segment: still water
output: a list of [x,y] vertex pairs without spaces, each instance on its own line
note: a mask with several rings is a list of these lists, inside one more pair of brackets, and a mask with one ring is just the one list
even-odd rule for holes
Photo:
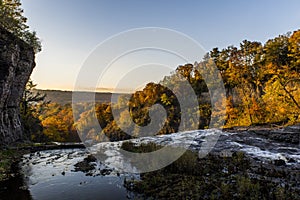
[[[128,199],[132,198],[132,194],[123,187],[124,179],[131,176],[127,174],[120,174],[114,170],[110,171],[104,175],[101,173],[106,166],[97,161],[94,163],[95,169],[89,171],[89,173],[75,170],[75,164],[82,161],[87,157],[88,153],[85,149],[69,149],[65,150],[54,150],[42,151],[31,154],[25,155],[22,162],[20,164],[21,172],[21,176],[6,182],[4,188],[0,193],[0,199],[19,199],[56,200],[83,199],[87,200],[92,199]],[[22,184],[21,181],[25,182],[25,188]]]

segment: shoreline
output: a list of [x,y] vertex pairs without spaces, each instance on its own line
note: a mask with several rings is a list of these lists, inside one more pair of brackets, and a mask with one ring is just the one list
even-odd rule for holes
[[[39,151],[62,149],[86,148],[83,143],[58,143],[52,142],[50,143],[37,143],[21,144],[20,146],[14,147],[13,146],[3,147],[0,150],[0,170],[1,174],[0,178],[0,182],[7,180],[16,175],[18,170],[14,170],[15,166],[21,159],[24,154],[33,153]],[[225,128],[221,131],[232,133],[230,132],[235,132],[239,133],[246,132],[256,134],[265,138],[281,142],[285,142],[293,144],[299,144],[300,134],[300,124],[297,124],[289,126],[280,126],[272,124],[268,124],[270,125],[252,126],[246,127],[240,126],[229,128]]]

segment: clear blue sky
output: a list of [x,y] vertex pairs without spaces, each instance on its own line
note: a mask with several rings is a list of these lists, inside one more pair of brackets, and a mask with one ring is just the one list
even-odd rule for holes
[[[61,89],[72,89],[81,66],[91,51],[101,42],[113,35],[128,29],[146,27],[160,27],[172,29],[184,33],[198,41],[207,51],[215,47],[223,48],[230,45],[237,45],[244,39],[253,40],[264,42],[268,39],[287,32],[296,30],[300,28],[300,0],[285,1],[281,0],[251,0],[247,1],[239,0],[208,0],[204,1],[198,0],[150,0],[34,0],[21,0],[30,27],[37,32],[42,41],[43,51],[38,54],[36,59],[37,65],[32,76],[33,81],[38,84],[38,88]],[[110,87],[108,84],[101,87]]]

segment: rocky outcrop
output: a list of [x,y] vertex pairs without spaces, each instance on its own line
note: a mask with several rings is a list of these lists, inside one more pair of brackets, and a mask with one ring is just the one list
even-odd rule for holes
[[268,138],[277,142],[284,142],[294,144],[300,144],[300,124],[297,124],[297,125],[285,127],[283,128],[266,131],[262,130],[253,130],[252,132],[256,133],[257,135],[262,136],[266,138]]
[[25,86],[30,76],[35,65],[34,58],[35,60],[35,54],[33,48],[26,43],[15,36],[6,30],[0,26],[0,145],[6,145],[24,139],[23,133],[22,126],[20,118],[20,113],[19,106]]

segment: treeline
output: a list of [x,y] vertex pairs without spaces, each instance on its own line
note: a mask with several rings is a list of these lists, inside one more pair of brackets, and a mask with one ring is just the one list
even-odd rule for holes
[[[173,78],[179,74],[187,79],[198,97],[199,105],[200,119],[195,121],[200,129],[209,127],[211,115],[220,115],[219,121],[225,120],[224,126],[219,125],[227,128],[235,126],[247,126],[273,123],[282,125],[300,122],[299,113],[300,115],[300,75],[300,30],[290,33],[269,40],[264,44],[259,42],[243,40],[239,47],[230,46],[221,50],[215,48],[206,55],[202,62],[180,66],[176,69],[174,73],[162,80],[163,84],[148,83],[142,91],[138,91],[129,97],[120,98],[117,104],[104,104],[96,106],[96,111],[99,122],[103,130],[101,134],[98,133],[94,134],[92,129],[82,131],[88,135],[91,130],[91,137],[98,137],[102,140],[101,136],[106,135],[111,140],[126,139],[132,136],[140,136],[140,132],[139,127],[131,130],[129,135],[122,131],[114,119],[112,113],[112,109],[118,113],[118,121],[122,126],[128,124],[130,126],[130,118],[126,115],[124,110],[128,108],[130,112],[130,116],[137,125],[144,126],[150,123],[149,111],[149,107],[155,104],[160,104],[167,110],[167,119],[163,127],[157,134],[165,134],[172,133],[177,131],[180,123],[180,106],[176,98],[174,89],[179,88],[180,82]],[[217,112],[212,113],[212,106],[205,96],[207,96],[208,88],[203,77],[214,72],[209,72],[215,68],[209,66],[215,64],[220,73],[224,83],[226,94],[225,101],[221,100],[214,105]],[[78,121],[78,128],[88,127],[88,116],[94,112],[87,111],[82,114],[83,117]],[[162,85],[179,85],[171,91]],[[124,98],[130,99],[127,104]],[[195,112],[194,109],[189,112]]]
[[46,95],[36,91],[36,85],[30,79],[26,86],[20,106],[20,112],[25,135],[27,139],[36,142],[47,142],[49,141],[66,142],[70,141],[75,142],[80,142],[74,123],[72,109],[71,104],[60,105],[56,103],[52,103],[46,100]]
[[24,12],[22,8],[21,9],[21,4],[20,0],[0,0],[0,26],[4,28],[18,37],[33,47],[35,52],[40,52],[42,47],[40,39],[37,36],[35,31],[30,31],[29,26],[25,23],[27,22],[27,18],[23,15]]
[[253,42],[245,40],[241,43],[239,48],[230,46],[225,49],[221,50],[214,48],[209,54],[216,64],[222,75],[227,93],[226,116],[226,127],[237,126],[247,126],[265,123],[280,123],[284,124],[289,123],[291,124],[299,122],[300,106],[300,89],[299,91],[300,82],[300,29],[292,34],[288,33],[269,40],[264,44],[257,42]]
[[[181,106],[175,94],[180,90],[182,80],[175,77],[184,77],[192,87],[198,99],[199,107],[190,109],[189,112],[199,112],[201,119],[191,119],[194,127],[201,129],[209,128],[211,117],[219,117],[214,127],[219,126],[228,128],[235,126],[247,126],[273,123],[283,125],[300,122],[300,89],[300,30],[293,33],[288,33],[269,40],[264,44],[254,41],[243,40],[238,47],[230,46],[222,50],[215,48],[206,55],[201,62],[179,66],[173,73],[166,77],[159,83],[148,83],[142,91],[138,91],[131,95],[120,96],[117,103],[108,103],[98,104],[94,107],[87,103],[78,104],[78,117],[74,125],[71,105],[50,104],[47,109],[37,113],[43,127],[43,134],[53,140],[68,141],[76,138],[75,125],[84,135],[84,139],[93,139],[104,140],[108,138],[112,141],[126,139],[133,137],[145,136],[140,127],[144,127],[151,123],[149,108],[155,104],[161,105],[166,111],[166,120],[157,134],[167,134],[177,132],[181,122]],[[225,89],[225,96],[211,105],[209,94],[214,87],[205,82],[206,78],[212,76],[214,68],[213,64],[219,70]],[[98,121],[102,129],[100,134],[94,126],[93,121],[94,113],[96,113]],[[139,126],[131,127],[131,120]],[[128,128],[125,133],[119,126]],[[186,99],[190,98],[187,93]],[[215,108],[213,113],[211,107]]]
[[[199,108],[193,108],[188,111],[191,112],[200,112],[200,119],[195,119],[192,123],[194,127],[202,129],[207,128],[210,120],[211,110],[211,106],[209,100],[204,101],[202,93],[208,93],[208,89],[199,72],[192,67],[194,66],[189,64],[184,66],[179,66],[173,74],[163,80],[164,84],[148,83],[142,91],[138,91],[133,94],[127,94],[121,95],[116,103],[96,103],[95,108],[87,109],[81,109],[84,104],[76,105],[79,107],[77,112],[83,111],[75,124],[82,134],[81,138],[85,140],[91,139],[101,141],[107,141],[105,140],[113,141],[129,139],[133,137],[153,136],[152,130],[146,131],[141,129],[150,124],[152,119],[155,123],[163,125],[155,134],[157,135],[174,133],[177,132],[181,122],[181,106],[175,94],[177,89],[182,92],[179,87],[173,87],[173,91],[167,87],[162,85],[176,86],[180,86],[182,80],[177,78],[171,78],[180,74],[188,79],[188,81],[194,90],[198,98],[199,103],[201,103]],[[158,119],[150,117],[150,108],[157,103],[163,107],[157,107],[153,109],[162,109],[166,110],[166,120],[162,121]],[[96,113],[97,118],[102,130],[98,133],[93,123],[94,113]],[[188,100],[189,96],[185,96],[186,100]],[[139,126],[132,126],[133,123]]]

